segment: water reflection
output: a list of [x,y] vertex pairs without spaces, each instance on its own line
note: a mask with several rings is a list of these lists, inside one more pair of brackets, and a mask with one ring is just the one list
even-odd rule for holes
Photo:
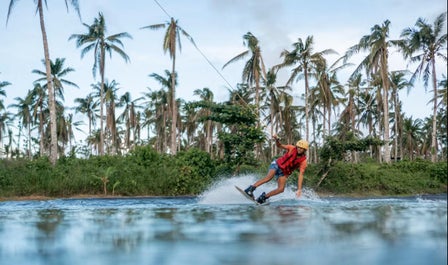
[[47,202],[30,202],[26,204],[10,202],[0,203],[0,264],[134,264],[296,264],[299,256],[302,264],[446,264],[447,230],[446,198],[439,200],[339,200],[311,201],[283,200],[261,207],[250,204],[234,204],[210,205],[198,204],[195,199],[176,200],[165,198],[148,200],[142,199],[128,200],[66,200]]

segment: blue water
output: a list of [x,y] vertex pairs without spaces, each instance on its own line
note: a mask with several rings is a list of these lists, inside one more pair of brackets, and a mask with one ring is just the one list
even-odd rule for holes
[[[116,264],[207,264],[242,264],[247,265],[286,264],[447,264],[447,195],[395,198],[320,198],[311,190],[306,190],[300,199],[295,198],[292,189],[272,199],[268,206],[257,206],[243,197],[234,189],[232,185],[246,186],[255,179],[247,176],[220,182],[199,197],[177,197],[101,199],[63,199],[39,201],[16,201],[0,202],[0,265],[31,264],[79,264],[83,265]],[[275,187],[271,184],[260,188],[256,192],[265,191]]]

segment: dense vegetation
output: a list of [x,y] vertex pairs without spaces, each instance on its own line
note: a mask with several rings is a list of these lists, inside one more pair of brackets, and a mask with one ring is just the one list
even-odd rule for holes
[[[283,142],[292,143],[302,138],[311,142],[308,157],[310,164],[305,184],[319,191],[342,193],[350,192],[388,194],[446,192],[446,165],[448,150],[447,127],[447,90],[446,73],[436,73],[436,64],[446,61],[446,11],[436,17],[433,24],[419,17],[413,27],[405,28],[395,41],[389,38],[390,20],[373,26],[369,34],[365,35],[332,64],[327,56],[336,52],[331,49],[315,52],[313,36],[299,38],[280,54],[281,62],[267,67],[263,64],[262,45],[250,31],[242,39],[247,50],[227,62],[224,67],[249,55],[242,73],[242,81],[229,91],[228,101],[217,103],[211,90],[205,86],[194,91],[199,100],[190,102],[176,98],[177,75],[175,60],[181,36],[195,42],[173,17],[169,22],[142,27],[146,29],[166,29],[163,49],[170,54],[173,69],[149,75],[161,84],[160,90],[150,91],[141,98],[133,99],[129,91],[119,96],[119,83],[115,80],[108,81],[105,71],[107,53],[116,53],[128,62],[122,39],[132,37],[126,32],[107,35],[106,19],[101,12],[91,25],[85,24],[87,32],[70,35],[82,55],[92,52],[94,57],[93,74],[99,74],[101,81],[92,85],[92,92],[75,99],[75,108],[67,107],[64,102],[64,86],[78,86],[66,78],[74,69],[66,66],[64,58],[49,58],[45,31],[42,1],[36,1],[43,38],[45,70],[35,69],[36,79],[24,97],[15,98],[15,104],[4,105],[5,87],[14,85],[7,81],[0,82],[0,196],[42,195],[47,196],[70,196],[81,194],[146,195],[171,195],[198,194],[218,178],[249,171],[264,175],[268,163],[281,152],[268,141],[271,135],[277,131]],[[432,88],[432,115],[423,120],[410,118],[403,112],[398,94],[400,90],[413,88],[415,80],[421,76],[425,87]],[[395,51],[403,55],[403,66],[414,61],[418,68],[389,71],[388,55]],[[72,120],[76,113],[84,114],[88,122],[88,135],[84,142],[73,142],[74,134],[81,122]],[[362,52],[364,57],[347,80],[338,80],[339,70],[349,67],[352,56]],[[304,91],[299,92],[303,106],[297,105],[293,95],[300,80],[304,80]],[[278,71],[289,71],[287,84],[277,84]],[[10,0],[9,16],[17,0]],[[80,16],[76,0],[71,4]]]
[[[196,149],[191,149],[185,152],[180,152],[175,156],[159,154],[150,147],[139,147],[126,156],[95,156],[89,159],[82,159],[74,157],[65,157],[58,160],[57,164],[53,167],[48,158],[41,158],[34,160],[0,160],[0,198],[9,198],[21,196],[71,197],[80,195],[93,196],[159,196],[198,195],[208,188],[216,181],[233,177],[234,168],[223,162],[212,160],[207,153]],[[304,183],[304,187],[320,192],[338,195],[401,195],[446,193],[448,172],[446,163],[433,163],[422,160],[417,161],[402,161],[390,164],[366,163],[355,164],[342,162],[338,162],[334,165],[325,179],[317,186],[321,177],[322,167],[316,164],[308,167]],[[266,172],[268,164],[258,166],[248,165],[240,165],[240,174],[255,174],[261,178]],[[295,189],[297,179],[295,173],[288,181],[291,188]]]

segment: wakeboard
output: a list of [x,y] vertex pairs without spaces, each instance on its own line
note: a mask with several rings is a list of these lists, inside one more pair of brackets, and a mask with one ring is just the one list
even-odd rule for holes
[[262,204],[258,203],[256,200],[245,193],[244,190],[235,185],[235,188],[246,198],[254,203],[258,205],[267,205],[270,203],[266,202]]

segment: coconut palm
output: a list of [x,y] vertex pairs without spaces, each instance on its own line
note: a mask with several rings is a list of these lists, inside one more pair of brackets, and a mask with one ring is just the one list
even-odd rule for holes
[[421,119],[413,119],[412,116],[404,119],[403,126],[403,143],[406,147],[407,153],[410,159],[414,160],[416,154],[419,155],[418,146],[420,144],[423,134],[422,132],[423,122]]
[[427,88],[429,80],[431,78],[434,96],[433,97],[432,137],[431,144],[431,159],[434,163],[437,159],[437,145],[436,141],[437,127],[437,99],[438,97],[436,67],[436,59],[440,59],[446,63],[447,59],[446,50],[447,38],[447,34],[444,30],[446,23],[446,11],[437,17],[432,25],[422,18],[418,18],[413,28],[407,28],[402,31],[401,37],[403,37],[405,42],[403,48],[404,55],[412,62],[419,63],[414,73],[411,78],[411,82],[419,75],[423,75],[424,85]]
[[183,113],[182,118],[182,134],[187,134],[183,144],[185,146],[188,148],[193,146],[200,149],[205,151],[207,143],[206,136],[206,127],[201,123],[203,123],[200,119],[202,116],[201,112],[205,114],[208,110],[208,108],[204,107],[198,110],[195,106],[194,102],[192,103],[186,103],[182,105],[182,109],[181,113]]
[[48,142],[45,136],[44,126],[47,122],[49,114],[48,111],[48,107],[46,103],[47,101],[47,94],[45,90],[40,83],[35,83],[32,92],[31,90],[32,98],[32,112],[33,122],[39,124],[38,130],[40,141],[39,139],[40,147],[40,155],[43,156],[46,152],[46,147],[48,146]]
[[[36,11],[39,15],[40,27],[43,41],[44,55],[45,59],[46,75],[46,79],[49,97],[48,97],[50,112],[50,133],[51,137],[50,150],[50,160],[53,165],[55,164],[58,156],[57,147],[57,140],[56,117],[56,105],[54,96],[53,81],[51,76],[51,72],[50,57],[49,48],[47,36],[45,25],[43,7],[43,3],[47,4],[47,0],[35,0],[34,2],[37,7]],[[11,0],[9,5],[7,17],[7,22],[8,24],[9,17],[14,7],[18,0]],[[80,17],[79,5],[78,0],[70,0],[70,4],[76,11],[79,17]],[[67,0],[64,0],[68,10]]]
[[365,69],[368,76],[370,76],[378,73],[382,83],[382,96],[381,94],[383,113],[383,139],[385,143],[384,148],[384,160],[386,163],[390,163],[390,158],[389,133],[390,135],[389,126],[389,92],[390,84],[388,76],[389,73],[388,68],[388,60],[389,48],[397,45],[396,41],[388,40],[390,21],[386,20],[380,25],[374,25],[371,29],[371,35],[365,35],[360,39],[359,43],[349,48],[344,57],[348,59],[354,55],[362,51],[367,51],[368,53],[357,67],[351,76],[352,77],[359,73],[363,69]]
[[[263,80],[264,87],[261,88],[261,101],[265,103],[262,105],[266,106],[260,110],[264,109],[269,109],[269,115],[263,118],[267,120],[266,124],[270,124],[270,135],[276,134],[280,128],[283,119],[281,109],[281,99],[285,98],[285,95],[292,89],[288,86],[276,86],[277,78],[277,72],[270,68],[266,74],[266,79]],[[272,142],[271,151],[271,156],[269,160],[277,154],[277,149],[276,145]]]
[[[64,79],[66,75],[76,70],[70,67],[64,68],[65,58],[56,58],[54,63],[51,59],[50,62],[51,76],[52,78],[55,94],[64,101],[64,85],[67,85],[79,88],[78,85],[68,80]],[[34,81],[36,83],[43,83],[46,79],[46,72],[41,71],[36,69],[31,72],[42,76],[42,77]],[[47,83],[42,87],[47,89]],[[42,62],[45,67],[45,62],[43,59]]]
[[177,47],[179,47],[179,51],[181,51],[181,40],[180,38],[181,34],[189,40],[194,46],[195,44],[193,38],[182,28],[179,26],[178,21],[171,18],[170,22],[166,22],[164,23],[151,25],[140,28],[143,29],[150,29],[155,30],[167,28],[163,42],[163,49],[165,53],[168,51],[171,59],[172,59],[171,84],[169,87],[170,89],[170,100],[172,116],[171,123],[171,153],[176,155],[177,149],[176,137],[177,135],[177,118],[178,114],[176,100],[176,75],[175,68]]
[[[116,92],[119,90],[119,83],[114,80],[110,82],[106,80],[104,84],[97,84],[93,86],[95,91],[94,96],[100,98],[102,93],[104,97],[104,101],[106,106],[106,123],[105,134],[110,137],[104,137],[107,144],[108,153],[112,152],[114,155],[118,151],[119,145],[118,133],[117,126],[117,119],[115,118],[115,114],[116,102],[118,101],[118,97]],[[105,90],[101,92],[101,86]]]
[[[11,114],[5,111],[5,107],[4,104],[3,99],[0,99],[0,146],[3,147],[3,134],[6,133],[10,124],[11,118]],[[4,89],[3,88],[11,84],[12,83],[10,83],[6,81],[1,81],[0,84],[0,96],[6,97],[6,93]]]
[[130,60],[128,55],[122,49],[124,46],[121,40],[123,38],[128,38],[132,39],[132,36],[126,32],[106,36],[107,31],[106,22],[102,13],[100,12],[97,19],[95,17],[93,24],[89,25],[84,23],[83,24],[87,29],[87,33],[83,34],[74,34],[70,36],[69,40],[75,39],[77,48],[83,47],[81,51],[81,58],[90,51],[93,50],[94,54],[94,62],[92,70],[94,78],[97,72],[99,72],[101,78],[100,85],[101,83],[100,94],[100,131],[99,154],[104,155],[104,146],[103,116],[104,94],[103,96],[105,77],[106,56],[107,52],[111,57],[113,52],[117,53],[127,62]]
[[257,116],[261,115],[260,114],[260,106],[259,102],[260,88],[260,81],[266,80],[266,72],[264,63],[260,48],[258,40],[250,31],[243,36],[243,42],[249,49],[237,55],[222,66],[223,69],[228,65],[237,61],[244,59],[247,55],[251,55],[249,59],[245,64],[242,74],[242,82],[248,84],[252,88],[255,84],[255,101]]
[[[215,125],[213,121],[207,119],[207,120],[204,121],[204,125],[203,125],[205,133],[204,146],[204,150],[210,154],[212,154],[213,134],[214,129]],[[193,94],[199,97],[204,103],[209,104],[213,104],[214,102],[214,95],[212,91],[208,88],[204,88],[202,89],[198,89],[194,90]],[[198,116],[206,117],[211,115],[211,110],[208,108],[201,108],[203,109],[199,110]]]
[[134,100],[131,99],[131,95],[128,91],[120,97],[118,107],[124,107],[123,113],[118,117],[118,120],[125,123],[126,128],[125,141],[125,146],[129,149],[131,146],[131,129],[133,132],[133,141],[135,145],[136,139],[136,131],[139,124],[137,113],[137,109],[142,108],[136,104],[139,100],[143,99],[141,97]]
[[402,154],[398,154],[398,150],[402,151],[401,144],[400,146],[401,141],[402,129],[402,122],[403,116],[402,118],[401,103],[399,97],[399,91],[407,87],[408,92],[412,85],[406,78],[407,72],[405,71],[394,71],[390,73],[390,82],[392,91],[391,95],[392,99],[392,104],[394,111],[394,158],[396,162],[399,156],[400,158]]
[[[166,134],[165,130],[167,125],[166,122],[168,120],[168,116],[164,116],[174,110],[171,104],[175,104],[177,107],[177,103],[172,101],[173,96],[172,95],[172,90],[170,90],[170,87],[176,86],[177,84],[177,74],[173,74],[168,70],[164,70],[165,77],[155,73],[148,75],[155,79],[161,86],[161,91],[154,96],[159,99],[154,107],[156,107],[160,110],[156,113],[157,120],[158,119],[162,118],[167,119],[160,123],[157,130],[159,137],[159,133]],[[172,134],[171,137],[165,139],[163,146],[167,147],[169,146],[173,147],[172,143],[173,139]],[[167,87],[168,92],[163,91]],[[171,135],[173,132],[172,127],[171,129]],[[176,141],[176,137],[174,137],[174,141]],[[174,77],[174,83],[172,78]],[[163,147],[162,150],[166,150]],[[172,112],[171,117],[173,118]],[[164,98],[167,96],[169,98]],[[173,126],[173,123],[170,124]],[[176,133],[176,130],[173,131]],[[160,105],[165,104],[167,105]],[[173,150],[170,151],[173,152]]]
[[168,92],[164,89],[168,89],[168,87],[163,87],[157,91],[151,91],[144,93],[144,98],[148,98],[148,101],[143,103],[147,106],[144,111],[145,115],[143,126],[148,128],[148,141],[151,134],[151,125],[155,125],[153,131],[156,136],[154,139],[154,147],[157,151],[161,153],[165,153],[168,142],[166,130],[167,130],[167,125],[166,123],[169,119],[169,106],[168,108],[169,97]]
[[0,96],[2,96],[6,97],[6,91],[5,93],[4,87],[9,86],[7,85],[11,85],[11,83],[6,81],[0,81]]
[[315,65],[310,74],[312,76],[317,80],[317,84],[315,89],[319,90],[314,95],[317,99],[323,106],[323,125],[323,137],[327,136],[326,135],[325,124],[327,124],[327,129],[329,133],[331,129],[331,123],[332,109],[335,109],[344,99],[340,97],[344,94],[344,87],[340,83],[337,78],[337,73],[341,70],[350,65],[346,63],[339,65],[340,59],[333,63],[332,65],[328,66],[327,61],[324,57],[320,62]]
[[95,115],[96,110],[97,112],[98,102],[94,101],[94,97],[93,93],[89,93],[85,98],[75,98],[73,101],[79,105],[75,107],[75,113],[81,113],[87,115],[88,121],[88,135],[92,135],[92,126],[95,126],[96,122]]
[[287,82],[287,85],[291,85],[295,81],[302,77],[304,78],[305,86],[305,126],[306,130],[305,135],[307,141],[309,138],[309,91],[310,87],[309,84],[310,72],[320,64],[324,61],[324,55],[328,54],[332,54],[337,53],[333,50],[329,49],[314,53],[314,43],[313,36],[308,36],[304,43],[301,38],[298,38],[298,41],[292,44],[293,48],[291,51],[286,50],[282,51],[280,56],[283,57],[283,62],[275,67],[276,68],[293,67],[291,75]]
[[32,116],[31,112],[32,100],[32,95],[30,90],[29,90],[25,98],[17,97],[13,99],[18,102],[10,105],[9,106],[9,107],[16,108],[17,112],[15,116],[19,118],[22,125],[22,126],[26,127],[28,140],[27,143],[27,153],[29,158],[31,158],[31,134]]

